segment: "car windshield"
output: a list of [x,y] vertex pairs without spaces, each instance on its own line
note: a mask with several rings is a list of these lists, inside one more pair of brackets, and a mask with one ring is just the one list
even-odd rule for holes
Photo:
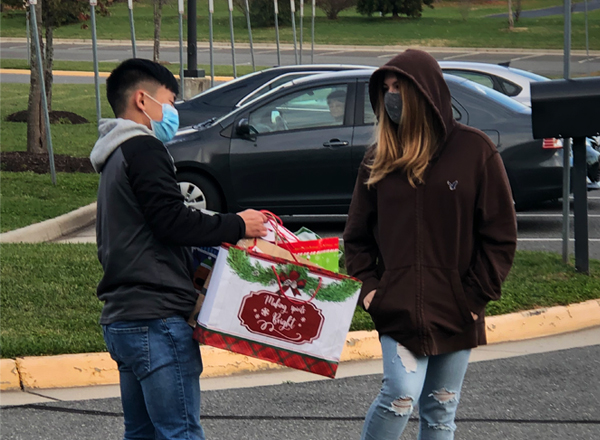
[[467,80],[461,81],[456,77],[444,75],[447,80],[456,82],[462,84],[460,85],[473,91],[486,96],[491,99],[514,112],[523,113],[530,113],[531,109],[525,105],[495,90],[472,81]]

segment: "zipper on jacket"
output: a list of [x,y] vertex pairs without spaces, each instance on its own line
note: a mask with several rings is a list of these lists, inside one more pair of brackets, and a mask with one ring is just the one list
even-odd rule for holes
[[416,246],[417,262],[416,267],[417,297],[416,302],[417,308],[416,312],[418,337],[421,342],[421,346],[423,355],[427,355],[430,353],[428,340],[427,337],[427,332],[425,328],[425,322],[423,308],[423,289],[422,260],[422,235],[421,226],[423,217],[422,194],[422,186],[418,186],[416,189],[416,239]]

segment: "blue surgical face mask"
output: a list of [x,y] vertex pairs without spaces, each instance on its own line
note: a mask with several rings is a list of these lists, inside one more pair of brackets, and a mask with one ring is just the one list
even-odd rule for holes
[[152,129],[156,138],[165,143],[166,143],[173,139],[179,127],[179,118],[177,110],[170,104],[161,103],[146,93],[143,94],[162,106],[162,120],[156,121],[149,117],[145,111],[144,113],[150,120]]

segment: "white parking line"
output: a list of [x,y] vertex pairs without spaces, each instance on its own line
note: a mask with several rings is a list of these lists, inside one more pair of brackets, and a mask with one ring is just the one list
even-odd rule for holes
[[450,60],[454,59],[459,58],[470,55],[477,54],[477,52],[467,52],[447,57],[444,57],[443,60]]
[[588,62],[592,62],[595,61],[600,60],[600,57],[591,57],[593,58],[588,58],[578,61],[579,65],[580,64]]
[[254,53],[256,54],[266,54],[275,53],[278,51],[276,50],[266,50],[264,51],[260,51]]
[[[562,238],[518,238],[517,241],[530,242],[562,242]],[[600,238],[589,238],[588,241],[591,242],[600,242]],[[575,241],[575,239],[570,237],[569,241]]]
[[389,58],[393,57],[397,55],[397,53],[393,53],[395,54],[386,54],[377,56],[377,58],[381,59],[382,58]]
[[516,58],[513,58],[509,61],[513,62],[528,59],[543,56],[540,54],[536,54],[532,55],[524,56]]
[[343,54],[349,52],[346,50],[339,50],[341,51],[336,51],[320,53],[316,53],[315,55],[320,56],[326,56],[330,55]]

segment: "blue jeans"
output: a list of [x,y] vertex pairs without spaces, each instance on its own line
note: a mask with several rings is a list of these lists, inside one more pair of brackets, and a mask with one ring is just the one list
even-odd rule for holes
[[145,439],[173,440],[177,439],[196,440],[204,440],[205,436],[200,423],[200,391],[199,378],[202,368],[199,345],[192,337],[192,329],[183,317],[178,316],[164,319],[129,321],[122,321],[103,326],[104,339],[112,358],[117,362],[120,375],[120,386],[124,417],[125,429],[124,440]]
[[368,411],[362,433],[361,440],[398,440],[407,424],[415,403],[418,402],[420,419],[419,440],[453,440],[456,427],[454,420],[460,396],[460,392],[469,359],[470,349],[441,355],[425,357],[417,357],[390,337],[383,335],[381,339],[384,366],[383,387]]

